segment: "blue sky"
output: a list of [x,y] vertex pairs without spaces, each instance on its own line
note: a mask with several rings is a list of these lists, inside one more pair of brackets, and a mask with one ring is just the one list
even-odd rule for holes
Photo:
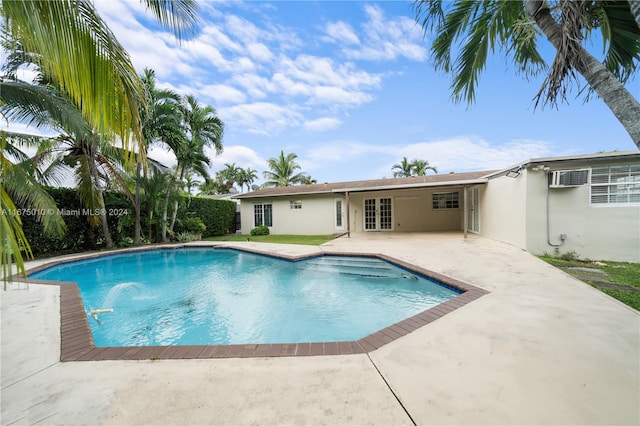
[[[570,105],[534,110],[533,99],[544,77],[528,81],[516,74],[503,57],[495,56],[482,76],[475,105],[453,104],[450,98],[450,77],[435,71],[429,58],[429,33],[425,37],[413,18],[412,3],[403,1],[367,2],[342,1],[200,2],[202,21],[197,36],[180,44],[167,31],[162,31],[138,1],[94,1],[98,10],[130,54],[138,72],[149,66],[157,72],[158,84],[184,94],[194,94],[200,102],[213,106],[226,125],[223,154],[217,156],[210,150],[213,174],[227,163],[258,170],[261,178],[268,158],[277,156],[281,150],[297,153],[302,169],[320,182],[392,177],[391,167],[404,157],[426,159],[442,173],[501,168],[534,157],[591,153],[601,151],[636,149],[631,139],[606,106],[597,98],[584,105],[582,99],[569,98]],[[170,154],[156,146],[149,155],[169,164],[175,163]],[[637,83],[633,95],[640,95]]]

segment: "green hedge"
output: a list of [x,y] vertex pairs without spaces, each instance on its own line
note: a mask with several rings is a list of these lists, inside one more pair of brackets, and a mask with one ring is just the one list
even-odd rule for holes
[[[22,215],[23,229],[35,257],[40,257],[98,249],[102,247],[104,238],[101,225],[90,227],[87,220],[88,216],[82,206],[75,190],[67,188],[46,188],[58,206],[56,214],[62,214],[66,227],[66,232],[62,236],[52,237],[44,235],[42,226],[37,222],[34,216]],[[206,227],[203,233],[203,237],[222,235],[233,229],[236,209],[236,203],[232,201],[195,197],[183,197],[180,201],[174,233],[184,232],[192,221],[186,218],[199,218]],[[104,196],[107,211],[112,212],[107,216],[114,246],[129,245],[133,240],[134,232],[135,212],[128,199],[118,192],[106,191]],[[145,219],[143,216],[143,234],[148,230],[144,225]],[[19,206],[17,208],[28,209],[29,206]]]
[[207,237],[223,235],[233,230],[235,225],[236,202],[227,200],[220,200],[211,198],[195,197],[182,197],[179,202],[179,206],[176,224],[174,228],[175,233],[179,232],[186,231],[186,219],[190,217],[196,217],[200,218],[206,227],[201,237]]

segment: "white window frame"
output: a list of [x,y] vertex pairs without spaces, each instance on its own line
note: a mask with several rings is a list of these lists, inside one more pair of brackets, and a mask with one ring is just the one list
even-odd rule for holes
[[[432,201],[431,206],[432,210],[453,210],[460,209],[460,191],[448,191],[446,192],[436,192],[432,193]],[[454,207],[447,207],[447,203],[449,202],[453,203],[455,201],[457,205]],[[438,201],[437,205],[433,203],[436,201],[436,196],[438,196]],[[441,201],[439,196],[445,196]],[[456,196],[455,198],[453,197],[454,193]],[[447,198],[451,195],[451,199]],[[440,205],[444,202],[444,206]]]
[[300,200],[292,200],[289,202],[290,208],[290,209],[295,210],[303,209],[302,208],[302,201]]
[[[273,227],[273,205],[270,203],[260,203],[258,204],[254,204],[254,215],[253,213],[254,221],[254,227],[265,225],[268,227]],[[260,216],[260,223],[256,220],[257,218],[257,212]],[[268,217],[269,221],[266,220]],[[266,208],[264,207],[269,206]]]
[[[589,198],[590,206],[595,207],[615,207],[640,206],[640,201],[631,201],[631,196],[640,199],[640,164],[612,164],[594,167],[591,168],[589,183]],[[601,197],[606,196],[606,202],[594,202],[594,197]],[[626,201],[612,202],[612,197],[620,198],[621,197],[626,198]],[[606,188],[606,192],[599,192],[594,193],[594,188]],[[608,169],[606,175],[598,171]],[[594,183],[594,180],[602,180],[598,181]],[[606,177],[606,181],[602,178]]]

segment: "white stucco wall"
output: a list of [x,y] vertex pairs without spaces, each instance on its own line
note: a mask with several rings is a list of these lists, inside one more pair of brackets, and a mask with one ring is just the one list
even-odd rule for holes
[[[340,196],[324,195],[306,196],[282,197],[263,199],[250,199],[241,201],[241,232],[248,235],[255,226],[254,221],[254,204],[272,203],[273,213],[273,224],[270,228],[270,234],[329,235],[337,232],[334,225],[335,218],[334,205],[334,200]],[[302,201],[302,209],[290,209],[290,201]]]
[[479,192],[480,224],[480,235],[490,238],[509,243],[522,248],[526,247],[526,221],[527,199],[527,174],[525,170],[518,178],[510,178],[505,176],[489,180],[488,184],[480,187]]
[[[529,170],[523,170],[521,176],[517,178],[502,177],[491,179],[488,185],[480,188],[481,228],[481,235],[518,246],[534,254],[560,254],[574,251],[583,259],[629,261],[640,262],[640,206],[590,205],[590,184],[578,187],[549,189],[549,241],[553,244],[561,244],[560,234],[566,234],[566,240],[557,248],[547,243],[547,198],[548,177],[544,171]],[[589,163],[573,163],[569,165],[552,165],[549,171],[591,168]]]
[[[560,254],[575,251],[582,259],[603,260],[611,260],[640,262],[640,205],[590,205],[590,184],[577,187],[549,189],[549,239],[552,244],[561,244],[560,234],[566,234],[566,240],[557,249]],[[546,205],[547,178],[545,172],[529,172],[527,218],[527,236],[526,249],[535,254],[541,254],[545,252],[552,254],[556,252],[556,248],[547,242],[547,224]],[[589,165],[572,165],[572,167],[552,167],[550,171],[584,168]]]

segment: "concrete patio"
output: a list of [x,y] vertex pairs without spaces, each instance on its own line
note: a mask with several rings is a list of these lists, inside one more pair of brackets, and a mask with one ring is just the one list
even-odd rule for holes
[[[426,234],[398,234],[376,233],[337,239],[320,247],[262,244],[249,242],[224,244],[292,255],[329,251],[385,254],[488,290],[489,294],[369,354],[305,357],[179,360],[60,362],[59,287],[31,284],[28,290],[16,283],[1,295],[1,424],[381,424],[594,424],[640,425],[640,313],[512,246],[472,235],[465,240],[460,233]],[[43,262],[31,262],[31,268]]]

